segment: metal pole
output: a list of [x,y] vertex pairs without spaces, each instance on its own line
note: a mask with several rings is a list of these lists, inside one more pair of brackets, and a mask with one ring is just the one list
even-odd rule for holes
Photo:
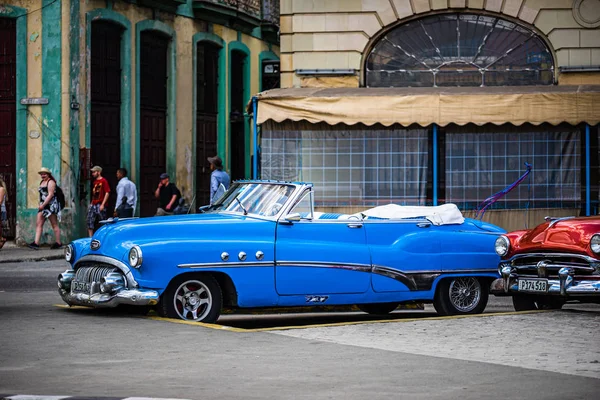
[[586,216],[590,216],[591,200],[590,172],[591,174],[590,166],[591,162],[590,161],[590,125],[586,123],[585,134],[585,165],[586,183],[585,181],[586,187]]
[[438,205],[438,146],[438,126],[435,124],[433,124],[433,205],[436,206]]
[[253,121],[253,136],[254,148],[253,167],[253,171],[252,175],[253,179],[258,179],[258,135],[257,112],[257,106],[258,100],[256,96],[252,97]]

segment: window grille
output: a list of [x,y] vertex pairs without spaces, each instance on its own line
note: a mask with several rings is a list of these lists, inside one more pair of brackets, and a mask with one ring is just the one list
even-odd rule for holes
[[445,202],[454,203],[464,210],[475,209],[479,203],[492,194],[501,190],[516,180],[525,170],[525,162],[532,164],[532,171],[529,177],[516,188],[492,206],[492,208],[511,209],[536,208],[579,208],[581,203],[581,186],[582,156],[581,135],[578,128],[569,126],[553,127],[549,126],[528,128],[507,126],[497,127],[479,127],[470,125],[463,127],[454,126],[446,128],[445,143]]
[[552,55],[542,39],[534,32],[520,25],[493,16],[458,13],[429,16],[400,25],[387,33],[373,48],[367,58],[366,71],[366,87],[421,87],[550,85],[554,83],[554,67]]
[[367,127],[363,125],[350,126],[342,125],[313,124],[298,122],[285,122],[278,124],[269,121],[262,126],[262,137],[261,178],[266,179],[313,182],[316,190],[315,205],[320,206],[339,206],[358,205],[371,206],[391,203],[417,205],[424,205],[427,197],[427,180],[430,169],[428,165],[429,141],[427,128],[407,129],[399,127]]

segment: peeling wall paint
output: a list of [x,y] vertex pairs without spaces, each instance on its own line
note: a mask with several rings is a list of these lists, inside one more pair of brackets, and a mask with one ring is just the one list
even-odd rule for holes
[[[85,18],[89,14],[101,19],[105,18],[124,26],[129,35],[124,35],[122,60],[124,60],[122,81],[123,105],[121,126],[122,138],[122,164],[129,169],[132,180],[140,182],[139,151],[136,146],[139,109],[135,103],[138,90],[136,79],[136,24],[143,21],[144,28],[161,30],[173,36],[172,69],[170,77],[173,81],[169,94],[170,136],[167,153],[169,168],[188,203],[192,201],[195,193],[196,166],[195,147],[195,62],[195,34],[212,34],[223,46],[220,76],[227,77],[228,42],[239,42],[249,49],[251,67],[250,91],[254,93],[258,87],[258,55],[270,47],[265,41],[223,26],[211,24],[194,17],[189,0],[178,15],[137,5],[133,2],[97,0],[4,0],[10,4],[0,4],[0,17],[17,18],[17,43],[19,56],[17,74],[18,97],[48,97],[49,105],[17,106],[17,142],[17,236],[21,244],[31,241],[34,234],[38,200],[39,168],[44,165],[52,170],[67,197],[67,206],[63,213],[61,227],[63,241],[67,242],[86,233],[84,225],[88,199],[79,197],[79,148],[89,146],[90,100],[90,46],[88,35],[90,21]],[[227,79],[223,79],[219,95],[219,154],[228,161],[228,96]],[[42,241],[46,239],[50,242],[54,240],[50,226],[46,224]],[[72,102],[80,107],[71,108]]]

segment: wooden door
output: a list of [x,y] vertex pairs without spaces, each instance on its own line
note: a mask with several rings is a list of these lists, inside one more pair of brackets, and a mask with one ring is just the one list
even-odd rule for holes
[[140,216],[155,216],[158,200],[153,196],[159,182],[159,175],[164,172],[170,173],[174,171],[166,171],[166,133],[167,111],[167,53],[169,42],[169,38],[157,32],[151,31],[143,31],[140,36],[140,156],[139,187],[140,209]]
[[246,145],[245,141],[244,94],[244,66],[247,61],[244,53],[235,50],[231,55],[231,78],[230,97],[231,101],[230,118],[230,132],[231,138],[230,142],[231,166],[231,180],[245,179],[245,151]]
[[91,48],[91,81],[90,85],[91,97],[91,122],[90,126],[91,136],[91,155],[92,165],[100,165],[103,169],[102,174],[108,181],[111,189],[111,193],[107,208],[107,216],[112,216],[116,200],[116,170],[120,167],[121,159],[120,149],[121,137],[121,55],[120,51],[122,31],[118,25],[103,21],[94,21],[92,25]]
[[14,19],[0,18],[0,176],[5,182],[8,194],[6,201],[8,221],[8,229],[2,232],[9,238],[14,238],[16,222],[16,66],[16,25]]
[[218,100],[218,75],[219,47],[207,43],[199,42],[197,50],[197,69],[196,74],[197,96],[196,129],[196,186],[195,199],[192,205],[194,211],[201,205],[209,204],[210,198],[210,180],[211,170],[207,158],[217,154],[217,132]]

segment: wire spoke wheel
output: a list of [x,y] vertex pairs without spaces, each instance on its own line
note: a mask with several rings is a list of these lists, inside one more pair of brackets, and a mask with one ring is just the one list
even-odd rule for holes
[[467,313],[473,310],[479,303],[481,296],[481,286],[478,280],[474,278],[469,277],[467,278],[459,278],[452,281],[449,290],[450,301],[454,308],[460,312]]
[[484,278],[472,277],[458,277],[454,278],[446,278],[439,282],[436,291],[433,304],[439,315],[446,315],[478,314],[483,312],[487,304],[489,297],[488,287]]

